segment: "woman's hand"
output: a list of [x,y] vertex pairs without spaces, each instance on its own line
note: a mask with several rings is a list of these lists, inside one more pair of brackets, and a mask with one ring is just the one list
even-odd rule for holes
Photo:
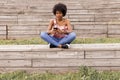
[[56,34],[56,30],[52,29],[54,30],[51,30],[47,33],[52,34]]
[[57,31],[61,34],[67,34],[68,33],[67,30],[59,30]]
[[63,34],[67,32],[64,30],[57,29],[56,31],[58,32],[56,33]]

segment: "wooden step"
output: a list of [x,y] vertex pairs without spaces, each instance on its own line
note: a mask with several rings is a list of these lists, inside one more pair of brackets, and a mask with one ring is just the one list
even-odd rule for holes
[[[57,49],[59,48],[54,49],[50,49],[48,45],[1,45],[0,48],[0,72],[6,72],[20,70],[24,70],[32,72],[38,71],[36,72],[54,71],[71,71],[78,70],[79,68],[79,66],[88,66],[93,67],[99,70],[120,70],[120,62],[119,64],[120,58],[120,44],[118,43],[114,43],[116,44],[71,44],[71,48],[69,49]],[[20,64],[17,64],[18,63]]]

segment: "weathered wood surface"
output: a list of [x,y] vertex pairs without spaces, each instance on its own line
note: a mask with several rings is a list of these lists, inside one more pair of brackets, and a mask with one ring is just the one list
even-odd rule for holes
[[24,70],[32,72],[44,72],[48,70],[49,71],[55,72],[56,71],[69,71],[69,70],[73,71],[78,70],[80,66],[89,66],[95,68],[99,70],[120,70],[120,44],[116,44],[118,43],[114,44],[72,44],[70,49],[49,49],[48,45],[1,45],[0,48],[0,72],[6,72],[18,70]]
[[[77,1],[69,0],[65,0],[67,1],[61,0],[51,0],[53,1],[45,0],[13,0],[15,1],[7,0],[0,0],[0,25],[7,25],[8,27],[8,39],[28,38],[35,37],[39,37],[40,32],[45,30],[48,25],[49,21],[54,18],[54,16],[52,12],[52,9],[55,4],[59,2],[65,3],[67,5],[68,9],[67,13],[66,18],[70,19],[71,23],[73,28],[77,34],[77,37],[83,38],[94,37],[120,37],[119,29],[120,23],[120,1],[118,0],[109,0],[105,1],[97,0],[89,1],[91,0],[75,0]],[[6,33],[6,32],[0,30],[0,39],[5,39],[6,37],[6,35],[1,35]]]

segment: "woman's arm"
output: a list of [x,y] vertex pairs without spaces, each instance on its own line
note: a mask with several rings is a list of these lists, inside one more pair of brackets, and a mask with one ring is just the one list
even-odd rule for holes
[[48,34],[52,34],[53,32],[52,27],[54,23],[53,24],[53,20],[50,20],[47,30],[47,31]]
[[71,33],[72,31],[72,27],[69,20],[67,19],[66,21],[68,29],[67,30],[66,29],[64,33]]
[[67,29],[68,33],[72,32],[72,28],[71,24],[69,20],[67,20],[68,31]]

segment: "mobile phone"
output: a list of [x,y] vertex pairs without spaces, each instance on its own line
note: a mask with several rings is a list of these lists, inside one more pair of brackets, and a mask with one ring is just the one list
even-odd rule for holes
[[53,29],[57,30],[59,28],[55,27]]

